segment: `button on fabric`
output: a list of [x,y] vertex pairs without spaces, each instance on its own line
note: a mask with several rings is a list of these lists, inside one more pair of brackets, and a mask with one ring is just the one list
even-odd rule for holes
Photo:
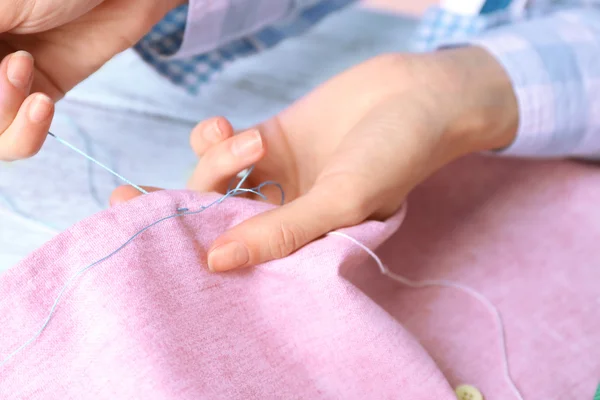
[[467,384],[456,387],[455,391],[458,400],[483,400],[483,396],[479,390],[475,387],[471,385],[465,385]]

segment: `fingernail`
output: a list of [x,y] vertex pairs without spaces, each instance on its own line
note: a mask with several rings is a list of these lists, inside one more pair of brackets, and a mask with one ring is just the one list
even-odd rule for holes
[[216,143],[220,141],[223,135],[223,133],[219,125],[219,121],[215,120],[214,122],[207,127],[205,129],[203,133],[203,137],[208,141],[211,143]]
[[256,130],[252,131],[241,134],[234,139],[232,146],[232,152],[235,156],[242,157],[247,157],[256,154],[262,147],[262,139],[260,133]]
[[20,51],[11,55],[8,61],[7,72],[7,77],[10,83],[16,88],[20,90],[25,90],[28,88],[33,72],[33,63],[34,65],[33,57],[28,53],[24,51]]
[[30,106],[28,115],[30,120],[35,123],[39,123],[43,122],[49,118],[52,110],[53,104],[51,100],[45,95],[39,93],[32,101]]
[[211,251],[208,257],[208,266],[210,271],[215,272],[222,272],[241,267],[248,263],[249,259],[249,253],[246,247],[242,244],[238,242],[232,242],[219,246],[212,251]]

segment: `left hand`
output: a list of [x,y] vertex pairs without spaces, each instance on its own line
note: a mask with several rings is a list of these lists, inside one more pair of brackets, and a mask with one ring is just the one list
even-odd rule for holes
[[65,93],[93,73],[114,56],[139,41],[168,11],[182,4],[186,0],[0,0],[0,93],[0,161],[11,161],[33,156],[42,146],[52,120],[54,102],[63,97]]
[[[224,271],[257,264],[286,256],[330,231],[360,223],[369,218],[386,219],[398,210],[411,190],[432,173],[449,162],[468,153],[507,146],[514,139],[518,118],[517,104],[509,79],[495,59],[478,47],[421,55],[386,55],[367,61],[334,78],[277,116],[255,128],[234,136],[233,127],[223,118],[215,118],[199,124],[191,135],[192,146],[201,159],[189,186],[192,190],[224,192],[231,178],[246,167],[256,165],[247,185],[254,186],[268,180],[278,182],[283,186],[288,203],[244,222],[220,236],[209,251],[208,264],[212,271]],[[122,187],[113,193],[111,203],[118,203],[139,195],[132,187]],[[272,201],[276,204],[281,199],[273,194]]]

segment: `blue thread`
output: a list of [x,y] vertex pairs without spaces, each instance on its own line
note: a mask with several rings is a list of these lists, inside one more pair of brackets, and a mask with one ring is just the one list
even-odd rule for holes
[[[94,142],[90,135],[76,123],[76,121],[68,115],[63,116],[67,122],[74,129],[76,134],[83,140],[85,152],[92,158],[96,158],[94,151]],[[103,209],[105,205],[105,201],[100,198],[95,180],[95,176],[93,172],[93,167],[94,163],[88,159],[87,167],[88,183],[88,187],[90,194],[99,208]],[[116,165],[117,163],[116,156],[112,151],[108,153],[111,159],[112,168],[115,172],[117,170]],[[119,186],[119,180],[114,174],[113,176],[115,187]]]
[[64,140],[50,132],[47,134],[54,138],[60,143],[66,146],[77,153],[84,157],[88,160],[94,163],[107,171],[125,183],[133,187],[139,191],[144,194],[148,194],[148,192],[124,177],[118,173],[102,163],[79,149],[68,142]]
[[[107,150],[109,153],[110,159],[114,170],[118,170],[119,159],[115,151]],[[115,176],[113,174],[113,181],[115,188],[119,186],[120,184],[119,179]]]
[[[75,131],[82,140],[84,145],[85,152],[92,158],[96,158],[94,152],[93,144],[90,137],[73,121],[72,121],[70,117],[66,116],[68,123],[72,125]],[[93,164],[88,158],[87,167],[88,183],[88,187],[89,191],[97,206],[103,208],[103,203],[101,200],[96,187],[95,182],[93,171]]]
[[[285,205],[285,192],[280,184],[276,182],[272,181],[267,181],[255,188],[258,192],[251,190],[241,188],[241,187],[253,171],[255,167],[252,166],[246,170],[240,179],[240,180],[236,186],[233,190],[237,191],[241,191],[250,192],[260,196],[263,200],[268,201],[267,197],[259,191],[263,188],[263,187],[269,185],[277,187],[280,191],[281,195],[281,205]],[[234,177],[230,183],[227,190],[228,192],[232,190],[231,188],[235,179]]]
[[68,279],[61,289],[40,329],[28,340],[7,356],[0,363],[0,367],[3,366],[15,356],[41,336],[43,332],[49,324],[53,316],[62,297],[73,281],[90,269],[114,256],[126,247],[144,232],[165,221],[175,218],[199,214],[205,210],[221,203],[230,197],[234,197],[243,193],[252,193],[266,199],[266,197],[261,193],[261,189],[268,185],[273,185],[281,189],[282,199],[284,198],[284,194],[281,185],[271,182],[265,182],[255,188],[247,189],[240,188],[254,168],[250,168],[238,184],[235,189],[229,191],[224,195],[206,206],[201,206],[197,211],[191,211],[187,208],[178,208],[176,214],[170,215],[162,218],[141,229],[132,236],[123,244],[106,256],[82,268]]

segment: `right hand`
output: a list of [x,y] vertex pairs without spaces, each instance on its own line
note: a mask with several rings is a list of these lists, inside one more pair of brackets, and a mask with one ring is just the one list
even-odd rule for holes
[[0,64],[0,160],[9,161],[30,157],[38,152],[46,137],[54,112],[54,103],[77,84],[97,70],[115,55],[132,46],[173,8],[183,4],[185,0],[1,0],[0,4],[0,58],[4,58]]
[[[255,169],[246,181],[249,188],[266,181],[275,181],[283,186],[287,204],[254,217],[220,235],[209,251],[208,266],[212,271],[223,271],[255,265],[286,256],[330,231],[360,223],[368,219],[386,219],[400,208],[409,192],[431,174],[446,164],[468,153],[505,147],[514,139],[518,122],[518,106],[510,80],[498,62],[484,50],[472,47],[420,55],[398,54],[380,56],[352,68],[327,82],[273,118],[248,131],[235,136],[231,124],[221,117],[200,123],[192,134],[192,146],[201,159],[189,185],[192,190],[225,193],[231,181],[239,171],[254,165]],[[111,199],[112,205],[139,195],[131,186],[116,189]],[[277,204],[281,199],[278,192],[269,199]]]

